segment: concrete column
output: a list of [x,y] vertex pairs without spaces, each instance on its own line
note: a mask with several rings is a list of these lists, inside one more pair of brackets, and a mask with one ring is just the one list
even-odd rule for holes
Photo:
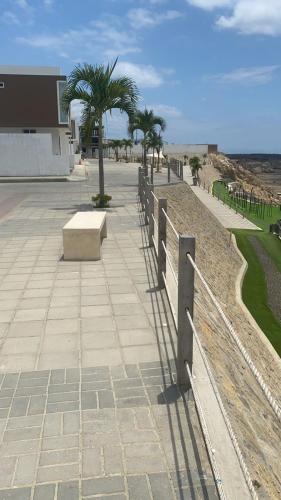
[[153,218],[154,214],[154,202],[155,202],[153,194],[154,192],[154,185],[150,185],[149,188],[149,246],[152,247],[153,245],[153,241],[152,236],[154,236],[154,222]]
[[193,319],[194,297],[194,269],[187,256],[188,252],[194,260],[195,258],[195,237],[191,236],[180,235],[179,240],[178,280],[178,334],[177,357],[177,383],[186,387],[187,389],[190,388],[190,383],[185,365],[186,361],[188,363],[191,373],[192,371],[193,357],[193,334],[191,326],[186,313],[188,310]]
[[148,176],[145,177],[145,181],[144,183],[145,187],[144,191],[145,191],[144,197],[145,217],[145,224],[147,225],[149,222],[149,199],[150,187],[149,189],[150,184],[150,180]]
[[166,218],[163,212],[163,208],[167,214],[167,199],[159,198],[158,203],[158,285],[160,289],[165,287],[163,276],[166,272],[166,254],[162,244],[162,240],[166,246],[166,222],[167,224]]

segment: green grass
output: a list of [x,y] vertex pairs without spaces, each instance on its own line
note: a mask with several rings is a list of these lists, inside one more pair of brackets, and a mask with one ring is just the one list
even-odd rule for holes
[[272,215],[268,215],[266,209],[265,212],[264,218],[259,217],[258,215],[253,212],[249,212],[249,210],[241,208],[234,204],[232,197],[230,196],[226,187],[222,182],[215,181],[213,185],[213,194],[218,197],[228,205],[243,215],[249,220],[262,229],[267,232],[269,232],[269,225],[277,222],[277,220],[281,219],[281,209],[277,206],[272,206]]
[[281,268],[281,242],[272,235],[254,231],[236,230],[232,230],[236,237],[238,247],[248,263],[248,268],[242,286],[242,297],[243,301],[260,327],[263,331],[281,358],[281,323],[275,317],[268,304],[267,288],[265,274],[261,263],[256,253],[254,248],[248,238],[249,234],[257,236],[279,269]]

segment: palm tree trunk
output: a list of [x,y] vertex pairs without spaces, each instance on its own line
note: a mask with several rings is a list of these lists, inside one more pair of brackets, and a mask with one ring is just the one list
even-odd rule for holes
[[157,168],[157,172],[160,172],[160,150],[158,150],[158,159]]
[[100,197],[101,199],[104,195],[104,170],[103,149],[103,136],[102,138],[103,130],[103,122],[102,115],[101,115],[98,120],[99,132],[98,149],[99,153],[99,190]]
[[147,159],[147,153],[146,136],[147,135],[145,132],[144,137],[144,146],[143,144],[144,150],[144,162],[145,176],[148,176],[148,172]]

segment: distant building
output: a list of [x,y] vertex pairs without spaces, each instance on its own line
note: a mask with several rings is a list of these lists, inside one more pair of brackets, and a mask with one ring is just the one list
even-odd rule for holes
[[[94,126],[92,131],[91,138],[87,138],[85,134],[84,129],[81,125],[79,128],[79,141],[80,149],[81,153],[85,154],[87,158],[93,158],[97,157],[98,153],[99,134],[99,130],[98,126]],[[104,136],[104,127],[103,129],[103,144],[106,144],[107,142]]]
[[62,97],[66,84],[66,76],[61,75],[58,67],[4,66],[0,66],[0,147],[1,151],[0,160],[0,175],[34,176],[41,175],[67,175],[74,162],[73,151],[73,134],[76,126],[70,123],[69,115],[62,106]]

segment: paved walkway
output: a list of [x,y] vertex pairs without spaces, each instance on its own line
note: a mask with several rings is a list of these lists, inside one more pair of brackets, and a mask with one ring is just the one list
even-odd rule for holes
[[77,210],[89,209],[89,196],[97,192],[96,166],[90,167],[88,182],[33,184],[6,184],[0,187],[0,199],[22,196],[22,200],[0,222],[0,500],[79,500],[83,499],[134,500],[163,500],[216,498],[216,492],[194,404],[189,393],[183,399],[174,382],[174,346],[175,333],[165,294],[156,289],[154,254],[147,246],[146,235],[136,201],[137,166],[109,163],[106,167],[107,192],[113,195],[112,208],[108,210],[108,236],[103,245],[103,259],[98,262],[63,262],[61,228]]
[[260,228],[226,205],[219,201],[206,191],[198,186],[193,186],[193,180],[190,169],[189,167],[184,167],[184,179],[190,186],[193,191],[200,200],[220,222],[225,228],[240,229],[246,229],[259,230]]

